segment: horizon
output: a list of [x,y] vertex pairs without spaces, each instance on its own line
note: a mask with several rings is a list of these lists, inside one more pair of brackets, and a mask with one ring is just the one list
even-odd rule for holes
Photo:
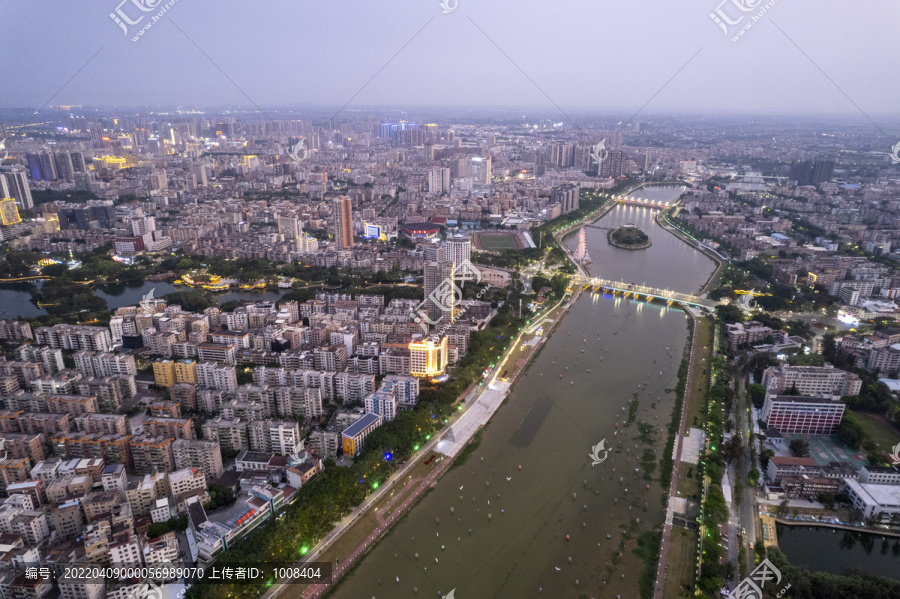
[[896,120],[900,81],[897,70],[884,68],[893,46],[892,13],[900,18],[900,5],[880,1],[864,11],[829,0],[818,5],[816,13],[785,3],[776,3],[735,43],[710,18],[716,2],[693,2],[688,10],[655,0],[648,6],[587,6],[568,0],[547,7],[533,0],[503,1],[489,5],[462,0],[446,15],[437,1],[402,0],[389,6],[366,5],[354,10],[338,4],[299,7],[278,0],[261,9],[229,0],[210,8],[172,0],[164,15],[134,43],[128,38],[148,20],[131,3],[159,7],[161,0],[135,0],[119,4],[120,14],[139,24],[119,27],[109,15],[118,8],[114,1],[75,11],[59,0],[48,0],[41,11],[8,2],[0,5],[0,18],[17,25],[0,42],[7,82],[2,106],[6,108],[47,105],[152,106],[343,107],[344,111],[380,106],[396,110],[452,108],[459,111],[496,110],[597,114],[608,112],[691,115],[807,115]]

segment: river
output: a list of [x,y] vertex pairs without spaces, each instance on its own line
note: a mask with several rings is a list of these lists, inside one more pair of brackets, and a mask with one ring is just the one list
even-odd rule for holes
[[813,570],[841,574],[850,569],[859,569],[874,575],[900,579],[900,539],[862,532],[831,529],[824,527],[789,526],[777,524],[778,546],[792,564],[805,566]]
[[[140,281],[133,283],[106,285],[95,287],[96,295],[106,300],[110,310],[125,306],[136,305],[153,288],[156,299],[173,292],[190,291],[190,287],[178,287],[166,282]],[[31,295],[27,292],[11,286],[0,287],[0,319],[20,316],[30,318],[47,314],[45,310],[36,307],[31,301]],[[212,295],[220,304],[233,300],[251,301],[278,300],[283,294],[279,291],[235,291],[224,293],[217,293]]]
[[[585,292],[559,326],[527,373],[519,377],[508,399],[485,429],[482,443],[465,464],[450,471],[364,560],[333,594],[339,599],[378,599],[446,596],[453,588],[460,599],[498,597],[598,598],[637,597],[642,561],[632,553],[639,533],[659,528],[664,516],[661,485],[643,480],[645,464],[657,479],[667,424],[673,408],[676,373],[687,338],[687,322],[682,310]],[[715,269],[711,261],[654,224],[654,210],[624,205],[615,208],[596,224],[609,228],[632,222],[648,232],[654,244],[648,250],[630,251],[608,246],[604,229],[588,228],[588,249],[593,259],[592,274],[695,293]],[[612,450],[607,461],[592,467],[591,448],[603,439]],[[671,200],[681,191],[672,187],[640,191]],[[637,397],[636,423],[625,426],[631,399]],[[649,438],[639,439],[639,422],[654,426]]]

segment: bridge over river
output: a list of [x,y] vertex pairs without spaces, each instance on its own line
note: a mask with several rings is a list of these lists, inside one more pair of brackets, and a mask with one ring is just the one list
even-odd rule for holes
[[661,300],[669,304],[678,303],[712,310],[723,302],[711,300],[688,294],[618,281],[613,281],[596,277],[591,277],[579,274],[573,277],[573,283],[598,288],[607,291],[622,293],[625,297],[629,297]]

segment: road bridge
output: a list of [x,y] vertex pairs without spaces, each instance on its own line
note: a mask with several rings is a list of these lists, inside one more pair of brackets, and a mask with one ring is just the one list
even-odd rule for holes
[[574,284],[588,286],[615,293],[620,293],[626,297],[632,297],[636,299],[653,299],[663,301],[669,304],[675,303],[699,307],[711,310],[724,302],[711,300],[688,294],[618,281],[613,281],[596,277],[592,277],[581,275],[575,275],[572,280]]

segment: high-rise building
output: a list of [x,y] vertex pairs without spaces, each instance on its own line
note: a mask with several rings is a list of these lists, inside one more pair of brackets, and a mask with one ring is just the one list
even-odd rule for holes
[[565,145],[552,145],[550,153],[550,163],[559,168],[569,168],[575,166],[575,145],[563,144]]
[[114,221],[115,217],[115,209],[110,201],[109,205],[91,206],[80,208],[68,208],[60,209],[58,213],[58,217],[60,229],[89,229],[91,221],[97,221],[100,228],[109,228]]
[[609,150],[606,158],[600,165],[598,172],[598,176],[605,178],[617,178],[625,173],[625,165],[628,158],[627,152],[618,150]]
[[432,338],[419,342],[409,343],[410,357],[410,375],[420,377],[426,377],[437,376],[443,373],[448,363],[448,339],[444,337],[438,342]]
[[802,161],[794,163],[791,167],[789,178],[796,181],[799,186],[816,185],[830,181],[833,176],[835,162],[827,160],[821,161],[818,160],[814,162],[808,161]]
[[345,196],[340,196],[333,200],[333,214],[334,224],[335,246],[338,251],[353,246],[353,240],[352,202],[350,198]]
[[192,174],[195,175],[197,182],[197,186],[207,186],[208,182],[207,177],[207,170],[205,165],[201,164],[193,164],[190,169]]
[[817,185],[830,181],[832,179],[834,171],[835,161],[826,160],[822,161],[817,160],[813,165],[812,174],[812,184]]
[[23,167],[17,166],[2,166],[0,169],[0,195],[7,197],[11,197],[15,199],[20,210],[30,210],[34,205],[26,171]]
[[490,185],[492,178],[492,161],[491,157],[484,158],[476,156],[469,159],[469,173],[476,185]]
[[428,183],[429,193],[438,194],[446,193],[450,191],[450,181],[451,173],[449,168],[440,167],[436,167],[428,170]]
[[167,174],[165,170],[161,170],[157,172],[152,174],[151,174],[149,178],[150,188],[153,190],[159,190],[164,191],[168,189]]
[[17,224],[21,222],[17,204],[13,198],[3,197],[0,193],[0,224],[7,226]]
[[286,216],[278,216],[278,228],[279,234],[283,235],[286,240],[293,240],[302,236],[302,225],[300,220],[295,216],[286,215]]
[[68,152],[57,152],[52,154],[53,161],[59,178],[69,182],[73,181],[75,170],[74,163],[71,156]]
[[562,213],[565,214],[573,211],[579,209],[579,195],[580,189],[577,185],[571,184],[565,184],[557,188],[552,189],[551,194],[551,202],[560,204]]
[[453,262],[447,262],[429,261],[424,264],[424,288],[426,308],[429,319],[435,322],[439,321],[449,323],[452,319],[456,299],[453,281],[455,272]]
[[460,265],[470,260],[471,254],[471,242],[469,238],[459,234],[447,239],[444,244],[444,256],[445,260],[454,264],[454,268],[458,271]]
[[83,152],[71,152],[70,155],[73,167],[76,173],[84,173],[88,171],[84,157]]

